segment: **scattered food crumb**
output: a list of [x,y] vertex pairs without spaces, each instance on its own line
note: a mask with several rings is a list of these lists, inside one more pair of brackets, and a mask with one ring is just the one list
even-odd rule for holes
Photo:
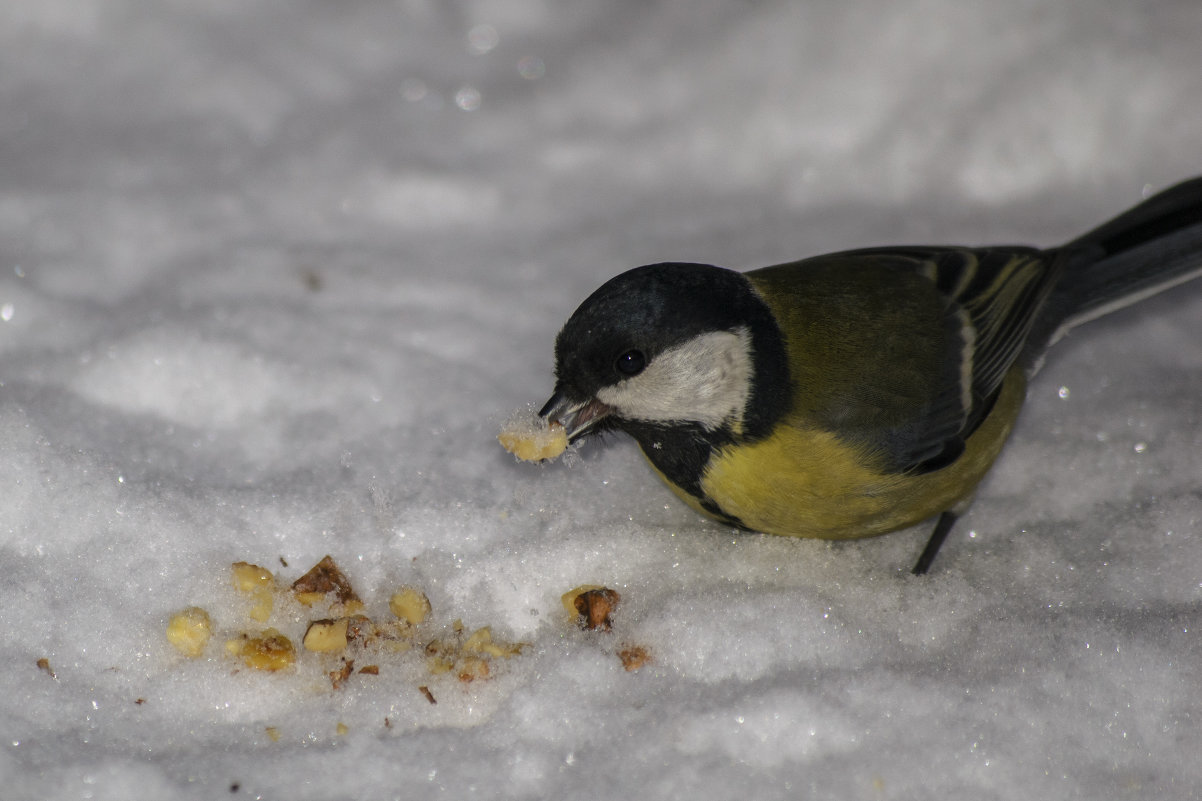
[[[437,703],[436,699],[428,687],[428,686],[423,685],[418,687],[418,689],[424,696],[429,703],[433,705]],[[387,718],[386,719],[386,725],[390,725]]]
[[620,595],[614,590],[602,587],[595,589],[589,589],[575,595],[573,601],[574,608],[579,615],[578,624],[586,630],[596,630],[609,631],[612,627],[611,613],[615,610],[620,600]]
[[645,665],[650,662],[650,656],[648,651],[644,646],[630,645],[625,645],[618,652],[619,658],[625,670],[629,672],[637,671]]
[[[331,556],[327,555],[291,585],[282,584],[269,570],[246,561],[231,564],[233,587],[255,600],[248,614],[253,621],[277,625],[259,631],[235,629],[225,640],[225,653],[252,669],[274,673],[329,658],[324,655],[341,655],[341,666],[335,670],[321,669],[335,692],[354,674],[356,661],[393,657],[410,651],[432,610],[428,596],[418,587],[403,586],[390,597],[388,607],[396,619],[379,624],[358,611],[365,606]],[[450,674],[463,683],[489,679],[496,673],[496,661],[519,655],[526,644],[495,639],[489,625],[467,632],[461,619],[456,619],[447,627],[450,632],[427,642],[425,668],[430,675]],[[200,657],[215,627],[207,611],[191,606],[173,616],[168,626],[168,639],[181,653]],[[305,607],[317,604],[332,608],[333,615],[305,621]],[[359,674],[380,676],[380,663],[374,661],[358,669]],[[301,648],[280,629],[289,632],[304,630],[303,636],[297,635]],[[423,685],[422,692],[430,704],[435,703],[433,694]],[[285,592],[286,585],[295,594],[295,600]]]
[[258,622],[266,622],[273,611],[275,582],[274,575],[265,568],[245,562],[236,562],[231,565],[232,580],[236,589],[250,597],[254,604],[249,613],[250,617]]
[[41,658],[37,660],[36,664],[38,668],[49,675],[53,679],[57,679],[57,676],[51,667],[48,658]]
[[303,645],[307,650],[317,652],[340,652],[346,649],[348,642],[348,618],[317,620],[310,622],[303,638]]
[[240,657],[246,666],[258,670],[273,672],[288,668],[295,664],[296,658],[295,648],[290,640],[274,628],[269,628],[260,635],[254,637],[245,632],[240,637],[226,641],[226,651],[233,656]]
[[569,444],[565,429],[558,423],[549,424],[530,409],[518,410],[506,423],[497,437],[502,446],[520,460],[527,461],[538,461],[556,458],[566,450]]
[[520,653],[526,643],[509,643],[493,641],[490,627],[482,627],[464,639],[462,621],[456,620],[452,625],[453,639],[436,639],[429,642],[425,649],[427,656],[427,669],[433,676],[453,672],[465,683],[488,678],[491,674],[491,658],[509,658]]
[[202,655],[212,633],[212,620],[204,609],[197,607],[189,607],[170,617],[166,630],[166,639],[178,652],[190,658],[196,658]]
[[392,595],[389,601],[389,609],[397,618],[411,625],[419,625],[425,620],[431,610],[431,604],[425,593],[415,587],[405,586]]
[[357,612],[363,608],[363,604],[352,588],[349,580],[336,564],[330,555],[326,555],[305,574],[294,582],[291,587],[297,598],[303,604],[308,606],[321,601],[328,594],[334,594],[336,600],[344,606],[348,612]]
[[332,671],[328,673],[333,690],[339,690],[345,681],[353,672],[354,661],[343,658],[343,666],[338,670]]
[[490,668],[488,660],[477,656],[465,656],[458,661],[456,665],[458,669],[458,677],[461,682],[468,683],[481,679],[487,679],[490,674]]

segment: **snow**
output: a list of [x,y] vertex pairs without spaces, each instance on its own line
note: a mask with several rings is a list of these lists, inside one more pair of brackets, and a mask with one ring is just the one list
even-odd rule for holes
[[[509,412],[550,395],[553,335],[586,293],[623,268],[671,258],[749,268],[844,247],[901,242],[1061,242],[1197,169],[1202,139],[1202,6],[1195,2],[925,0],[820,2],[312,2],[5,0],[0,5],[0,567],[0,774],[4,799],[833,798],[1201,798],[1202,628],[1202,291],[1190,285],[1077,331],[1050,355],[1010,445],[928,577],[909,576],[926,528],[843,545],[739,534],[697,517],[657,481],[630,441],[612,437],[547,467],[515,462],[494,439]],[[480,681],[428,674],[419,648],[332,689],[319,659],[276,676],[238,669],[218,640],[250,622],[228,579],[230,562],[255,561],[290,582],[328,552],[378,618],[400,584],[421,586],[434,606],[426,637],[448,637],[453,620],[527,646]],[[579,584],[604,584],[623,594],[611,633],[579,631],[566,619],[559,596]],[[163,638],[168,616],[194,603],[208,609],[222,630],[201,660],[185,660]],[[626,643],[646,646],[652,662],[627,673],[616,655]]]

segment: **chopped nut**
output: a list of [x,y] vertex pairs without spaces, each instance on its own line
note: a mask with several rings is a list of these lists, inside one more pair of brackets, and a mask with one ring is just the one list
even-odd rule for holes
[[379,629],[370,619],[361,614],[357,614],[343,619],[347,620],[347,640],[367,640],[380,636]]
[[265,728],[265,732],[272,742],[280,742],[281,734],[278,728],[273,726],[269,726]]
[[259,588],[266,587],[271,588],[274,583],[274,575],[265,568],[243,561],[232,563],[231,568],[232,578],[235,588],[244,593],[250,593]]
[[484,649],[482,647],[491,643],[491,632],[490,628],[486,626],[476,630],[465,640],[461,646],[461,650],[471,652],[478,652]]
[[507,658],[520,653],[523,643],[510,644],[493,642],[490,627],[482,627],[471,634],[464,642],[461,647],[461,651],[468,652],[483,653],[490,656]]
[[558,422],[548,424],[545,419],[523,411],[517,413],[507,422],[498,436],[498,440],[505,449],[522,461],[538,461],[556,458],[567,449],[569,442],[565,428]]
[[632,645],[626,645],[617,653],[625,670],[629,672],[638,670],[650,661],[650,656],[646,648],[642,646]]
[[[415,636],[432,611],[428,597],[417,587],[401,586],[391,597],[388,604],[395,618],[379,623],[361,613],[363,606],[346,577],[328,555],[290,586],[301,603],[322,604],[307,625],[300,649],[289,638],[274,628],[240,632],[225,641],[225,651],[250,669],[273,672],[295,666],[306,652],[361,655],[382,660],[420,645]],[[459,618],[448,625],[442,638],[429,641],[425,647],[428,671],[432,674],[450,673],[463,682],[486,680],[493,674],[496,660],[519,655],[526,644],[496,641],[487,625],[468,632]],[[264,623],[271,616],[279,584],[270,570],[248,562],[231,563],[231,579],[235,589],[255,602],[250,617]],[[169,622],[167,636],[173,647],[190,656],[201,656],[215,627],[205,610],[193,606],[174,615]],[[355,673],[355,661],[344,655],[339,669],[326,672],[335,691]],[[379,676],[381,664],[368,664],[357,670],[358,674]],[[41,659],[37,666],[53,676],[48,660]],[[427,686],[420,689],[431,705],[436,701]],[[273,727],[266,729],[272,740],[279,740],[279,731]],[[287,607],[289,619],[298,610]]]
[[453,669],[457,655],[457,649],[454,644],[440,640],[434,640],[426,645],[425,650],[427,657],[427,669],[431,674],[436,675],[448,672]]
[[343,667],[338,670],[329,672],[328,675],[331,681],[332,689],[339,690],[342,684],[353,672],[354,661],[343,658]]
[[459,680],[466,683],[479,679],[483,679],[488,678],[490,671],[489,663],[486,659],[475,656],[463,656],[456,664]]
[[620,600],[620,596],[615,590],[605,588],[587,590],[576,595],[573,602],[576,610],[580,616],[578,622],[581,627],[587,630],[598,630],[609,631],[613,625],[609,615],[617,606]]
[[336,734],[340,736],[344,736],[349,732],[349,728],[346,724],[342,722],[338,722],[336,728]]
[[418,689],[424,696],[431,705],[437,704],[437,701],[428,687],[423,685],[418,687]]
[[389,609],[397,618],[413,625],[419,625],[424,621],[431,611],[431,605],[426,595],[417,588],[406,586],[394,593],[389,601]]
[[297,598],[302,604],[309,605],[320,601],[328,594],[333,593],[336,600],[350,612],[357,612],[363,608],[362,603],[351,587],[349,580],[334,562],[331,556],[327,555],[304,575],[294,582],[291,587]]
[[36,664],[38,668],[46,673],[53,679],[57,679],[57,676],[51,667],[48,658],[41,658],[37,660]]
[[171,617],[166,628],[166,637],[169,643],[182,654],[190,658],[195,658],[201,656],[212,634],[212,625],[211,618],[205,610],[198,607],[189,607]]
[[236,562],[231,565],[233,585],[241,592],[250,596],[255,603],[248,615],[257,622],[264,622],[269,618],[274,606],[273,590],[276,588],[273,574],[265,568],[245,562]]
[[259,636],[253,637],[245,633],[238,638],[226,642],[226,651],[232,655],[240,657],[247,666],[254,669],[273,672],[286,668],[294,664],[296,659],[295,649],[291,641],[275,629],[267,629]]
[[303,645],[308,651],[325,652],[338,652],[344,650],[348,643],[348,618],[333,619],[311,621],[303,638]]

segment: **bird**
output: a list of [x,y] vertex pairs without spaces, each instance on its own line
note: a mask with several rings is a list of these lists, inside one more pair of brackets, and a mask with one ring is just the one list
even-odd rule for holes
[[1048,351],[1071,328],[1202,275],[1202,180],[1200,176],[1164,190],[1080,237],[1059,246],[883,246],[837,252],[743,272],[706,264],[667,262],[633,268],[606,281],[572,313],[554,340],[554,393],[538,413],[545,423],[562,425],[570,442],[611,430],[631,435],[658,476],[694,510],[736,528],[792,537],[851,539],[884,534],[935,519],[932,532],[911,573],[925,574],[1010,436],[1032,379]]

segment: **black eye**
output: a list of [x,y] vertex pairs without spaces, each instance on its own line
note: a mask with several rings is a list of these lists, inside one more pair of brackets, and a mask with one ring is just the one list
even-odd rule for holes
[[627,376],[633,376],[642,372],[646,364],[646,359],[643,353],[636,349],[632,349],[621,354],[617,359],[615,363],[615,369],[620,373]]

